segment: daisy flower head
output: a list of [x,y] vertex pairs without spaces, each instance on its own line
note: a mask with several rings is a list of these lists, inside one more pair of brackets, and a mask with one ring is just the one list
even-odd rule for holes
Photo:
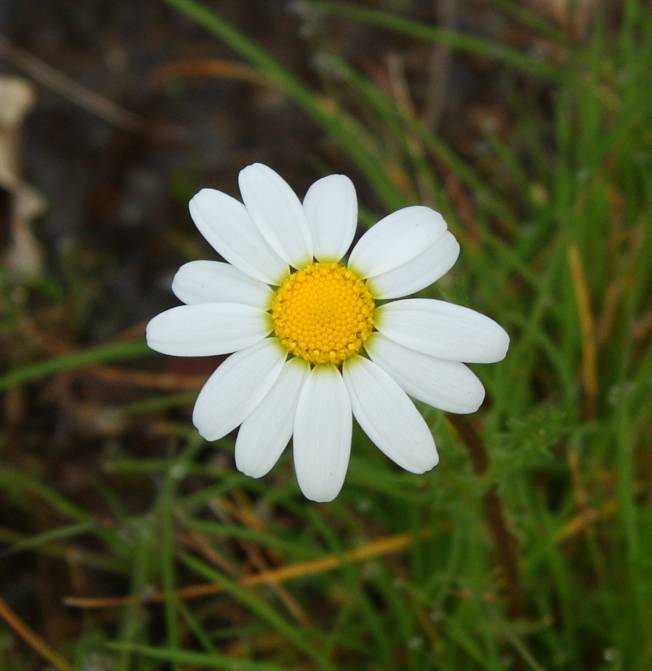
[[353,417],[377,447],[399,466],[413,473],[425,473],[439,462],[432,433],[410,397],[451,413],[475,412],[484,400],[484,387],[465,363],[489,363],[504,359],[510,337],[495,321],[470,309],[435,299],[405,298],[435,282],[455,264],[460,248],[440,214],[425,206],[404,207],[382,219],[361,236],[344,262],[357,227],[357,198],[351,179],[335,173],[311,185],[302,203],[288,184],[272,169],[259,163],[244,167],[238,178],[243,203],[215,189],[202,189],[190,200],[189,211],[198,229],[225,261],[193,261],[182,266],[173,278],[172,291],[185,304],[156,315],[147,325],[147,343],[155,351],[176,356],[208,356],[229,354],[204,385],[193,408],[193,424],[207,441],[218,440],[240,425],[235,447],[236,468],[252,477],[262,477],[273,467],[292,437],[294,464],[299,485],[306,498],[321,502],[333,500],[342,488],[349,462]]

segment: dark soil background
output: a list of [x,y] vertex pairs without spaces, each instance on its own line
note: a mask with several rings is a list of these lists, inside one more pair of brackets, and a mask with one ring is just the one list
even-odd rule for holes
[[[69,1],[5,0],[0,7],[0,29],[12,44],[135,116],[134,131],[104,120],[43,85],[38,85],[38,102],[25,121],[24,175],[44,193],[50,209],[38,223],[37,235],[53,268],[66,246],[73,245],[93,253],[100,266],[92,269],[92,279],[113,297],[111,315],[94,314],[87,336],[96,340],[111,333],[119,319],[123,325],[156,312],[168,291],[166,268],[170,273],[179,263],[178,247],[169,241],[179,235],[188,240],[187,198],[200,187],[209,185],[237,194],[237,170],[253,161],[267,162],[284,175],[301,195],[326,159],[331,167],[351,173],[351,167],[320,141],[320,132],[299,108],[278,92],[219,74],[220,63],[237,61],[229,49],[165,4],[152,0],[131,3],[102,0]],[[227,0],[209,4],[303,80],[313,84],[333,77],[320,59],[320,49],[334,51],[377,79],[387,78],[388,61],[397,60],[410,84],[417,106],[431,106],[433,120],[447,137],[468,153],[474,151],[472,133],[485,123],[508,124],[500,108],[500,80],[488,79],[492,66],[481,59],[455,59],[455,68],[448,68],[444,53],[442,72],[431,67],[434,48],[349,22],[328,22],[306,2]],[[428,21],[445,14],[452,28],[519,42],[528,36],[511,35],[486,2],[436,3],[421,0],[368,3]],[[0,58],[0,72],[26,74],[13,57]]]

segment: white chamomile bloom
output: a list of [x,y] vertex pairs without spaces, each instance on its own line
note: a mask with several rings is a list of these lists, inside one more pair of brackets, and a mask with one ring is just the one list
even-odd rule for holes
[[438,300],[403,298],[435,282],[455,264],[460,248],[440,214],[425,206],[406,207],[384,218],[362,235],[345,262],[341,261],[352,243],[357,223],[357,200],[353,183],[344,175],[329,175],[312,184],[302,204],[288,184],[268,166],[254,163],[241,171],[238,180],[244,204],[220,191],[204,188],[190,200],[190,213],[199,230],[225,261],[193,261],[180,267],[171,288],[184,305],[162,312],[147,324],[147,342],[155,351],[180,356],[230,355],[209,378],[196,400],[192,422],[205,439],[214,442],[240,425],[235,451],[237,469],[253,477],[262,477],[273,467],[291,438],[298,484],[307,498],[321,502],[333,500],[341,490],[349,462],[353,415],[367,435],[389,458],[408,471],[421,474],[438,464],[438,454],[428,426],[409,397],[453,413],[475,412],[484,400],[484,388],[473,372],[462,363],[489,363],[504,359],[510,338],[499,324],[473,310]]

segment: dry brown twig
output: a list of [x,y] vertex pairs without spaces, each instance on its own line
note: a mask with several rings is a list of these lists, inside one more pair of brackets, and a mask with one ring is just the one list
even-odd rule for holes
[[[425,108],[423,112],[423,123],[429,128],[433,130],[438,126],[445,100],[451,57],[450,47],[444,43],[433,45],[429,65],[428,88]],[[446,29],[452,29],[455,24],[457,13],[457,3],[453,0],[436,1],[434,10],[440,25]]]
[[[361,562],[401,551],[411,545],[414,540],[412,535],[403,533],[382,538],[341,554],[331,554],[314,560],[288,565],[243,577],[238,582],[241,586],[250,587],[261,585],[276,584],[292,579],[333,570],[349,563]],[[163,591],[141,595],[130,595],[114,597],[69,597],[63,600],[67,606],[89,609],[98,609],[111,608],[133,603],[162,603],[167,597]],[[224,588],[221,584],[205,583],[182,588],[175,593],[177,598],[188,599],[196,598],[224,592]],[[430,536],[430,531],[424,531],[422,537]]]
[[0,34],[0,54],[18,69],[42,85],[110,124],[124,130],[131,132],[143,132],[148,126],[148,120],[122,108],[112,101],[86,88],[55,68],[13,44],[10,40]]
[[[485,512],[488,526],[493,539],[495,552],[506,581],[508,597],[511,614],[516,617],[522,617],[524,605],[516,552],[516,543],[506,523],[501,501],[495,486],[491,486],[484,496]],[[469,452],[475,473],[480,477],[484,476],[489,468],[489,458],[482,439],[471,423],[461,415],[448,415],[449,420],[458,432]]]
[[53,667],[59,671],[74,671],[73,666],[64,658],[60,655],[22,620],[8,605],[1,597],[0,600],[0,619],[4,620],[8,626],[44,659],[48,661]]
[[573,243],[569,247],[567,251],[569,265],[578,308],[578,315],[582,337],[582,379],[585,393],[584,414],[587,419],[593,417],[595,412],[595,403],[598,391],[598,378],[594,320],[591,309],[589,293],[581,257],[577,245]]
[[[246,497],[243,493],[234,492],[236,503],[231,503],[228,499],[224,499],[224,509],[244,526],[257,531],[263,531],[264,527],[254,514]],[[310,622],[306,613],[299,603],[281,582],[271,584],[272,588],[283,602],[296,621],[305,626],[310,626]],[[270,570],[270,564],[264,552],[256,545],[241,538],[240,544],[254,567],[262,573]]]
[[[238,581],[241,586],[250,587],[280,582],[336,569],[348,563],[362,562],[399,552],[411,546],[416,537],[406,534],[400,534],[382,538],[338,555],[327,555],[318,559],[284,566],[260,573],[246,575]],[[167,596],[164,592],[148,592],[144,594],[106,597],[68,597],[63,601],[68,606],[86,609],[107,609],[134,603],[163,603]],[[612,516],[618,509],[616,498],[608,500],[600,509],[588,509],[579,513],[554,534],[555,542],[566,542],[594,523],[597,519]],[[182,588],[175,592],[176,598],[191,599],[214,595],[225,591],[221,584],[203,583]],[[426,529],[420,537],[426,538],[432,534]],[[233,576],[233,570],[228,566],[224,572]]]

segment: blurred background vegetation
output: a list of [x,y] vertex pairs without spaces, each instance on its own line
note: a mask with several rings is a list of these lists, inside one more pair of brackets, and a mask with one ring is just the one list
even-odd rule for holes
[[[637,0],[368,0],[363,2],[217,1],[6,0],[0,4],[0,405],[0,670],[52,669],[93,671],[343,669],[652,669],[651,397],[652,385],[652,8]],[[146,351],[142,336],[147,319],[176,302],[169,290],[171,275],[185,260],[214,257],[189,220],[186,200],[203,185],[237,194],[237,171],[255,160],[281,171],[301,196],[313,180],[331,171],[349,173],[358,187],[363,227],[403,204],[426,203],[443,212],[462,245],[461,260],[447,277],[422,295],[447,298],[490,314],[510,331],[513,343],[505,363],[476,369],[489,393],[483,409],[464,423],[422,407],[440,448],[441,465],[420,478],[397,470],[356,429],[348,480],[337,502],[321,506],[304,501],[297,489],[289,453],[262,482],[246,478],[233,469],[233,437],[205,445],[189,423],[193,399],[217,360],[168,358]]]

